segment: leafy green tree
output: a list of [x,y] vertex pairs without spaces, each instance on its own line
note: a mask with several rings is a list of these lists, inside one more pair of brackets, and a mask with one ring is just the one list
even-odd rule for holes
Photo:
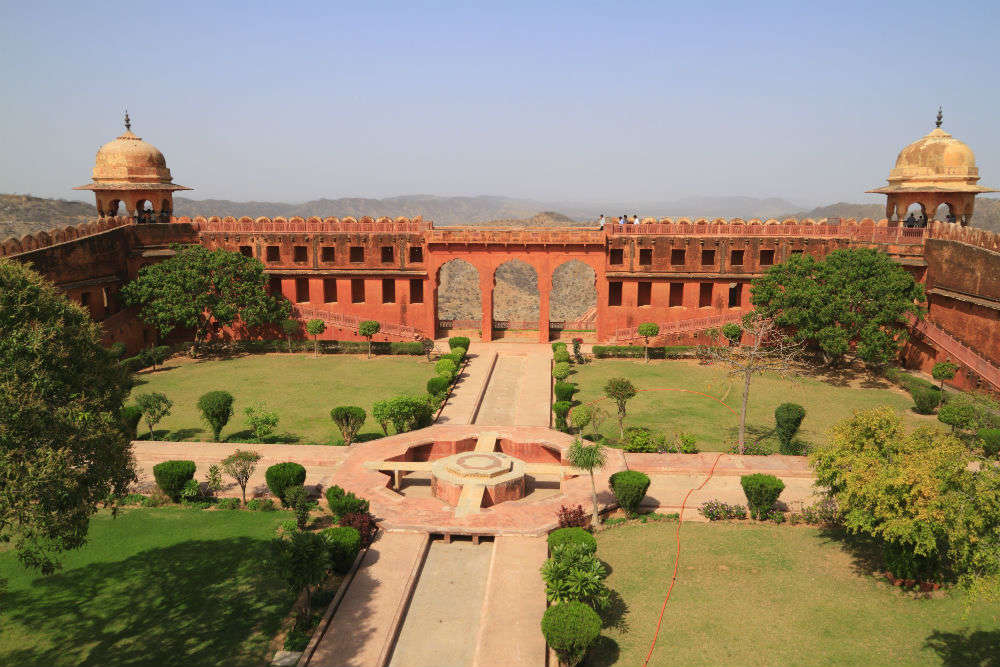
[[737,345],[741,342],[743,334],[743,329],[738,323],[733,322],[725,324],[721,329],[721,332],[730,345]]
[[426,399],[408,396],[397,396],[387,401],[383,412],[379,412],[383,418],[392,423],[397,434],[428,426],[432,418],[432,410]]
[[112,495],[124,495],[135,478],[134,461],[121,407],[132,386],[127,372],[101,344],[103,331],[81,307],[71,304],[54,286],[24,264],[0,258],[0,543],[8,543],[23,566],[49,574],[60,567],[60,553],[85,544],[90,516],[95,513],[100,502]]
[[590,424],[593,413],[593,407],[585,404],[573,408],[570,414],[570,419],[577,432],[582,434],[587,425]]
[[261,441],[272,433],[279,423],[279,417],[277,413],[268,409],[266,405],[262,403],[257,403],[259,404],[250,406],[245,409],[246,421],[247,426],[257,440]]
[[290,304],[287,300],[274,298],[268,294],[263,266],[258,259],[219,249],[211,250],[199,245],[185,246],[174,245],[175,255],[161,262],[141,268],[136,279],[125,285],[120,293],[125,305],[139,307],[139,319],[165,336],[177,328],[193,330],[195,343],[203,341],[213,323],[222,326],[242,325],[251,328],[274,323],[288,316]]
[[227,475],[233,478],[241,488],[243,505],[246,505],[246,488],[249,480],[255,471],[257,465],[262,456],[256,451],[238,449],[221,461],[222,471]]
[[305,590],[305,604],[301,612],[301,621],[308,621],[311,617],[312,589],[324,581],[330,564],[325,540],[319,533],[296,531],[284,539],[275,539],[272,543],[269,564],[277,576],[284,580],[290,592],[297,596],[301,591]]
[[384,435],[388,435],[388,429],[391,419],[390,414],[389,399],[373,402],[372,413],[373,418],[379,423]]
[[946,360],[946,361],[936,363],[932,369],[932,377],[935,379],[940,381],[940,387],[943,392],[944,381],[953,379],[957,373],[958,367],[956,364]]
[[218,442],[222,431],[232,415],[234,398],[228,391],[212,391],[206,393],[199,398],[198,407],[202,414],[203,418],[212,428],[214,441]]
[[428,362],[432,362],[432,354],[435,348],[434,340],[430,338],[425,337],[420,339],[420,343],[422,351],[426,358]]
[[150,440],[154,439],[153,429],[156,424],[171,413],[172,403],[164,394],[157,392],[139,394],[135,399],[136,404],[142,411],[144,420],[146,421],[148,427]]
[[323,334],[326,330],[326,323],[321,319],[311,319],[306,322],[306,330],[308,334],[313,336],[314,340],[314,356],[318,356],[319,354],[318,336]]
[[592,485],[593,517],[593,525],[597,526],[600,522],[595,476],[595,471],[600,470],[606,464],[607,456],[604,446],[599,443],[584,445],[581,440],[576,438],[567,453],[567,461],[573,466],[585,471],[589,474]]
[[627,401],[636,395],[637,391],[633,384],[627,378],[621,377],[615,377],[608,380],[604,387],[604,394],[616,403],[619,428],[619,437],[624,438],[624,420],[626,416],[626,409]]
[[816,446],[811,456],[819,485],[826,487],[844,513],[843,522],[848,531],[873,537],[883,544],[888,567],[894,574],[908,578],[934,579],[949,571],[974,590],[994,597],[1000,590],[1000,473],[995,466],[970,466],[971,452],[960,440],[930,427],[920,427],[907,434],[897,413],[886,406],[860,411],[833,427],[830,441]]
[[289,353],[292,353],[292,338],[300,333],[301,329],[301,324],[298,319],[288,318],[281,321],[281,327],[286,339],[287,347]]
[[649,359],[649,347],[650,339],[653,338],[659,334],[660,329],[658,324],[648,322],[638,325],[637,332],[639,336],[643,337],[645,343],[644,346],[644,354],[645,362],[648,363]]
[[380,323],[373,320],[366,320],[359,323],[358,333],[368,341],[368,358],[371,358],[372,354],[372,339],[380,330]]
[[964,432],[976,429],[980,424],[980,415],[979,410],[975,403],[962,394],[951,397],[941,405],[938,411],[938,420],[951,427],[953,433]]
[[867,363],[877,366],[885,365],[895,358],[910,318],[922,315],[917,304],[924,302],[924,290],[903,267],[897,264],[885,253],[867,248],[834,250],[821,261],[809,255],[792,256],[786,262],[771,267],[766,274],[752,281],[751,299],[756,311],[790,332],[797,340],[818,346],[828,361],[840,361],[854,344],[857,356]]
[[346,445],[351,445],[359,430],[365,422],[366,418],[366,414],[363,408],[356,406],[339,406],[331,410],[331,418],[340,430]]

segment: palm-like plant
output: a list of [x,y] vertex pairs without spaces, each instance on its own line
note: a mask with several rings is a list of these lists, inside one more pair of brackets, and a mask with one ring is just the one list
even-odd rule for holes
[[590,476],[592,485],[593,521],[595,527],[600,521],[598,506],[596,484],[594,476],[596,470],[603,468],[607,459],[605,448],[599,443],[584,445],[578,437],[571,446],[567,456],[568,462],[573,466],[588,472]]

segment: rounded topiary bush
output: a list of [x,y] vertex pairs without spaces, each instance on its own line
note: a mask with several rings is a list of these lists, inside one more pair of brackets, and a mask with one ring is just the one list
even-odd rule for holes
[[454,360],[450,358],[440,358],[435,365],[435,372],[439,375],[449,375],[453,377],[456,373],[458,367]]
[[427,381],[426,388],[428,393],[435,396],[444,394],[450,385],[450,380],[445,376],[438,375],[431,378]]
[[582,528],[576,527],[568,527],[554,530],[549,534],[547,539],[550,552],[559,546],[571,544],[580,545],[589,553],[596,553],[597,545],[596,540],[592,534]]
[[786,445],[790,442],[797,432],[806,413],[804,408],[800,405],[793,403],[783,403],[776,408],[775,413],[776,429],[779,442]]
[[741,484],[748,502],[750,516],[755,519],[762,520],[766,519],[772,508],[785,487],[784,483],[774,475],[757,473],[741,477]]
[[575,384],[566,382],[556,382],[554,386],[554,393],[557,401],[572,401],[573,396],[576,392],[578,390]]
[[926,387],[915,387],[912,392],[912,396],[916,413],[927,415],[932,414],[941,402],[941,393],[939,389]]
[[571,407],[571,403],[568,401],[557,401],[551,406],[556,418],[556,428],[560,430],[565,431],[567,427],[567,422],[566,418],[570,411]]
[[449,338],[449,349],[455,350],[453,349],[460,347],[468,350],[470,343],[470,338],[463,336],[455,336]]
[[332,569],[339,574],[345,574],[349,571],[361,548],[361,539],[359,531],[355,528],[350,526],[341,526],[324,530],[322,534],[327,546]]
[[169,460],[153,466],[154,479],[161,490],[174,501],[178,500],[186,483],[194,477],[196,466],[193,461],[185,460]]
[[122,408],[120,414],[126,430],[128,437],[133,440],[137,438],[137,431],[138,425],[142,417],[143,413],[142,409],[137,406],[130,405]]
[[346,492],[340,487],[335,485],[328,488],[326,492],[326,497],[329,508],[332,514],[339,519],[347,514],[358,513],[367,513],[369,510],[369,501],[358,497],[352,492]]
[[557,380],[564,380],[572,373],[571,365],[567,362],[560,362],[553,365],[552,376]]
[[451,350],[451,354],[452,358],[456,360],[456,362],[460,362],[466,357],[467,353],[467,349],[464,347],[456,347]]
[[214,440],[218,442],[222,430],[231,418],[233,410],[234,397],[227,391],[211,391],[202,395],[199,399],[197,405],[204,419],[212,427]]
[[1000,428],[982,428],[977,431],[977,437],[987,457],[995,457],[1000,451]]
[[306,469],[301,465],[294,462],[283,462],[271,466],[266,470],[265,477],[267,485],[273,495],[281,501],[282,505],[285,505],[285,492],[290,486],[303,486],[306,476]]
[[570,356],[567,350],[563,347],[555,351],[553,357],[555,363],[570,363]]
[[611,487],[620,506],[629,516],[634,516],[650,485],[650,478],[645,474],[638,471],[626,470],[613,473],[609,480]]
[[581,602],[571,601],[556,604],[546,609],[541,622],[541,628],[547,644],[556,652],[561,662],[570,665],[576,665],[581,662],[600,633],[602,622],[597,613],[589,606]]

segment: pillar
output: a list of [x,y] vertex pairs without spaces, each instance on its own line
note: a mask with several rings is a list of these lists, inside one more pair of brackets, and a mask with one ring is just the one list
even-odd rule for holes
[[482,342],[488,342],[492,341],[492,327],[493,317],[492,312],[493,306],[494,268],[479,268],[482,311],[481,338]]
[[548,343],[550,338],[549,321],[550,323],[550,295],[552,283],[551,274],[536,267],[539,295],[539,342]]

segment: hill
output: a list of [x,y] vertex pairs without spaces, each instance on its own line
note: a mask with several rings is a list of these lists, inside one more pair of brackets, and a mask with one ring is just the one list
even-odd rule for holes
[[83,202],[57,199],[47,199],[28,195],[0,194],[0,240],[13,236],[18,238],[30,232],[82,223],[97,216],[97,211],[95,206]]
[[[789,217],[796,218],[810,218],[817,219],[834,217],[863,219],[868,218],[879,220],[885,216],[884,206],[879,204],[856,204],[842,202],[834,204],[818,207],[808,211],[801,211],[774,216],[780,219]],[[983,197],[977,197],[971,226],[1000,233],[1000,199]]]

